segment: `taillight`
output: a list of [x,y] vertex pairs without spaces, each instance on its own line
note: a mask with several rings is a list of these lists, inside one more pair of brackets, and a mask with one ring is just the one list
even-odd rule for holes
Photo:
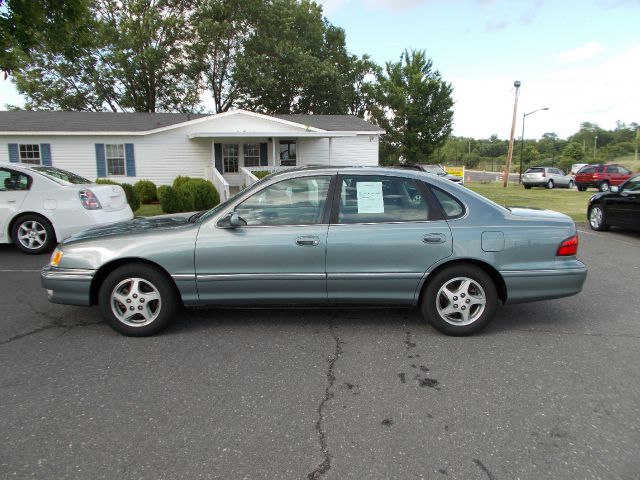
[[100,202],[96,196],[91,190],[87,189],[79,190],[79,197],[82,205],[84,209],[91,210],[96,210],[102,208]]
[[569,256],[576,255],[577,253],[579,243],[579,239],[577,235],[575,235],[567,239],[562,242],[559,247],[557,251],[557,256]]
[[542,177],[546,177],[546,172],[543,171],[542,173]]

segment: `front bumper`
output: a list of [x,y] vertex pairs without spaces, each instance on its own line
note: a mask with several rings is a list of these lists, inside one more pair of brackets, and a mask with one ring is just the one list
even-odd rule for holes
[[87,306],[91,305],[90,296],[91,283],[95,274],[95,270],[83,269],[72,269],[55,267],[48,265],[41,270],[41,284],[47,291],[48,300],[53,303]]
[[546,270],[535,270],[501,271],[507,290],[507,304],[518,303],[567,297],[581,293],[587,274],[587,267],[581,262],[577,260],[572,268],[562,268]]

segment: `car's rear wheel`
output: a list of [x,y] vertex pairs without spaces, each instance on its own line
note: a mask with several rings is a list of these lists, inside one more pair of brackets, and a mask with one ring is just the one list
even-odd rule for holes
[[147,336],[155,334],[165,328],[176,313],[178,306],[177,294],[170,278],[163,272],[149,265],[137,263],[125,265],[116,269],[108,275],[102,284],[99,291],[99,307],[103,316],[113,329],[125,335],[132,336]]
[[610,190],[610,186],[608,182],[606,181],[605,181],[601,183],[599,187],[600,192],[606,192]]
[[529,185],[524,185],[524,188],[527,189],[531,189],[531,186]]
[[33,214],[28,214],[17,219],[13,225],[12,232],[12,238],[15,245],[22,251],[28,254],[38,254],[46,252],[52,249],[56,242],[54,229],[50,222],[42,216]]
[[553,180],[549,180],[547,183],[546,188],[551,189],[553,189],[554,188],[554,184]]
[[590,208],[589,214],[589,222],[590,226],[593,230],[600,231],[605,231],[609,229],[609,226],[606,222],[606,215],[604,209],[599,205],[595,205]]
[[573,189],[575,185],[573,181],[574,180],[570,180],[568,186],[569,189]]
[[489,323],[495,312],[498,300],[496,288],[492,280],[488,274],[476,266],[465,264],[459,264],[442,270],[429,279],[421,301],[421,310],[423,314],[437,330],[449,335],[458,336],[470,335],[482,329]]
[[583,187],[579,186],[577,188],[578,191],[586,191],[587,187]]

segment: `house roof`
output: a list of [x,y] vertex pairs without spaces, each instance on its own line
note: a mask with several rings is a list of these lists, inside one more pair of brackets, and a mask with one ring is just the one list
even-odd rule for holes
[[[144,132],[169,127],[215,115],[174,113],[152,113],[74,112],[52,111],[20,111],[0,111],[0,132],[8,133],[13,132]],[[329,131],[373,132],[384,133],[380,128],[360,118],[350,115],[275,115],[271,117]]]

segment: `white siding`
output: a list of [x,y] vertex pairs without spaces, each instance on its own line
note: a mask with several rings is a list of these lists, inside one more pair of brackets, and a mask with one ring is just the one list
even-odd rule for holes
[[325,165],[327,164],[341,166],[364,165],[373,166],[378,165],[378,135],[360,135],[353,137],[340,137],[331,139],[331,152],[329,161],[329,139],[298,139],[298,146],[299,152],[298,159],[298,165],[302,166],[307,165]]
[[212,118],[211,120],[196,124],[189,129],[194,132],[280,132],[305,131],[304,128],[267,119],[260,118],[249,115],[239,114],[225,116],[221,118]]

